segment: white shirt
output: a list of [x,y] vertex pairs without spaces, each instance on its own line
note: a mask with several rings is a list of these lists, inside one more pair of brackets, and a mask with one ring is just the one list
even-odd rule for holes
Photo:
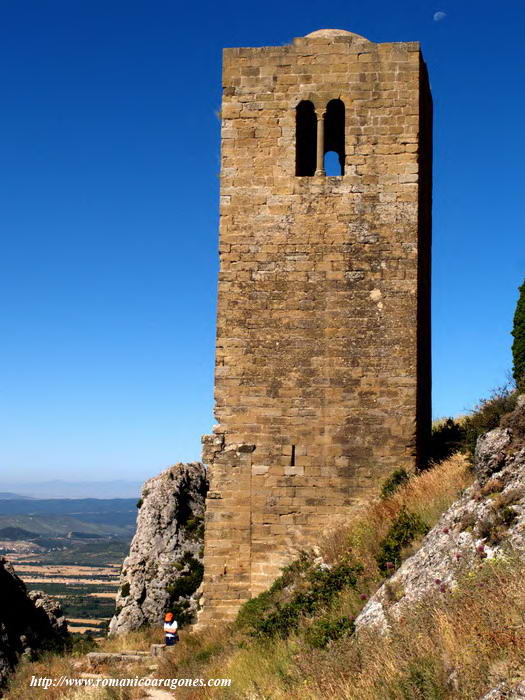
[[177,632],[178,625],[176,620],[171,621],[173,622],[165,622],[164,625],[164,631],[167,635],[174,636]]

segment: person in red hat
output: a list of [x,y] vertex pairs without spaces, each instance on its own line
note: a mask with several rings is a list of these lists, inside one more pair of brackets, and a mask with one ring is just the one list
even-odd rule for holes
[[179,641],[178,630],[178,626],[177,622],[174,618],[174,614],[171,612],[167,612],[165,616],[164,628],[165,638],[165,642],[166,646],[172,646]]

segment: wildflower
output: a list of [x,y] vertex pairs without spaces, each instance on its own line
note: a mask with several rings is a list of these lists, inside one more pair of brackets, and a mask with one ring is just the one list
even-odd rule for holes
[[360,595],[360,599],[364,601],[365,599],[366,601],[368,596],[365,594],[363,593]]
[[440,585],[442,583],[441,579],[437,578],[436,577],[435,581],[434,581],[436,585]]
[[447,527],[443,528],[442,532],[445,534],[448,534],[449,533],[449,529],[450,528]]
[[440,592],[444,593],[445,591],[446,593],[446,586],[443,584],[441,584],[440,588]]
[[394,564],[391,562],[386,562],[386,568],[389,570],[394,569]]

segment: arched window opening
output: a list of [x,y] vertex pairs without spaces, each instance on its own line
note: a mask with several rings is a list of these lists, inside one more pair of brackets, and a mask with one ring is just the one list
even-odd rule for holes
[[314,106],[311,101],[303,100],[296,106],[296,176],[313,176],[316,169],[316,148],[317,126],[317,119]]
[[325,169],[327,175],[335,175],[339,176],[344,175],[345,153],[345,106],[341,99],[332,99],[327,105],[324,121],[324,152],[327,156],[330,152],[335,152],[338,157],[339,167],[338,172],[334,173],[327,170],[327,159],[325,156]]
[[343,174],[339,156],[338,152],[332,151],[327,151],[324,156],[324,169],[326,176],[340,176]]

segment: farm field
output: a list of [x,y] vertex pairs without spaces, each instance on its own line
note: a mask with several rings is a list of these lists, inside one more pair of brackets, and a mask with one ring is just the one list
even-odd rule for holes
[[[41,590],[59,600],[68,620],[70,632],[82,634],[88,632],[96,636],[103,635],[114,610],[114,602],[118,586],[121,561],[99,566],[65,565],[54,565],[40,562],[42,555],[36,554],[27,555],[11,553],[9,558],[17,573],[23,580],[29,590]],[[48,551],[45,555],[46,561],[53,553]]]

